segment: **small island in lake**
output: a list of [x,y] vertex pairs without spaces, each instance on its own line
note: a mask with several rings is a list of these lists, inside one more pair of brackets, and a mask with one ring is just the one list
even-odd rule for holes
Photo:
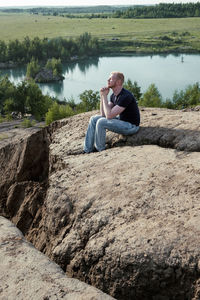
[[38,62],[38,61],[33,58],[32,58],[31,62],[27,65],[27,69],[26,76],[27,79],[31,79],[31,78],[35,80],[35,82],[42,83],[47,83],[51,82],[60,81],[64,79],[65,78],[62,74],[62,64],[60,59],[54,59],[56,58],[49,59],[44,67],[41,67]]
[[61,74],[54,74],[53,70],[45,68],[42,68],[36,75],[34,79],[35,79],[35,81],[39,83],[43,83],[59,81],[63,80],[65,77]]

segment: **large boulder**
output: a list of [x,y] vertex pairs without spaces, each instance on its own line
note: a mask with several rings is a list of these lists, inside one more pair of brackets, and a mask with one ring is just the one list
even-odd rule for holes
[[[42,200],[38,199],[27,184],[16,186],[12,181],[2,205],[8,212],[12,221],[19,224],[27,239],[62,267],[68,276],[81,279],[120,300],[138,299],[151,300],[189,299],[198,300],[200,293],[200,252],[198,247],[200,240],[200,174],[200,142],[199,111],[186,112],[161,109],[145,109],[141,109],[141,129],[137,134],[127,137],[108,132],[106,151],[82,155],[82,150],[85,133],[90,116],[96,112],[81,114],[68,119],[63,127],[49,134],[48,143],[48,164],[46,195]],[[23,227],[23,211],[31,212],[32,221]],[[13,211],[14,203],[18,202],[15,191],[19,190],[24,197]],[[31,201],[35,196],[37,207],[31,210]],[[36,177],[35,190],[38,181]]]

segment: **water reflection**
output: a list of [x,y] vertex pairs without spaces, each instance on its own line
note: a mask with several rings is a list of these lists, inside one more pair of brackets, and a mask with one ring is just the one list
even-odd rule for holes
[[55,95],[59,96],[59,94],[62,94],[64,89],[64,83],[62,82],[53,82],[48,84],[44,83],[38,83],[39,87],[43,90],[47,87],[45,86],[48,86],[47,92],[49,89],[49,91],[52,96],[55,92]]
[[[164,54],[160,54],[160,57],[167,58],[168,54],[162,53]],[[153,57],[152,55],[151,57]]]
[[98,68],[99,58],[97,57],[95,58],[90,58],[90,59],[78,62],[78,67],[83,74],[87,74],[85,73],[89,70],[91,66],[96,66],[94,67]]
[[91,58],[85,59],[78,62],[68,63],[63,64],[63,73],[68,73],[74,71],[77,67],[84,75],[89,70],[91,66],[96,66],[97,69],[98,67],[99,61],[99,57],[93,57]]
[[[76,102],[80,102],[79,95],[85,91],[91,89],[98,92],[100,88],[107,83],[107,79],[111,71],[115,70],[119,70],[125,74],[125,80],[130,79],[137,82],[140,87],[142,93],[146,91],[150,84],[154,83],[165,101],[166,98],[172,98],[175,90],[184,90],[189,84],[193,84],[199,82],[200,56],[199,54],[176,54],[146,55],[136,55],[96,57],[92,57],[78,62],[67,63],[63,64],[63,74],[65,77],[64,82],[44,84],[39,84],[43,94],[48,94],[61,100],[73,97]],[[12,69],[0,70],[2,75],[7,74],[10,80],[16,84],[25,78],[26,67],[20,67]]]
[[70,63],[64,63],[63,66],[63,73],[66,74],[64,73],[69,73],[69,72],[74,70],[76,67],[77,63],[75,62],[73,63],[68,64]]
[[16,84],[20,83],[21,81],[25,79],[26,69],[27,68],[23,66],[19,66],[21,67],[17,67],[12,69],[4,69],[0,70],[0,75],[3,76],[8,75],[8,77],[10,81],[15,83]]

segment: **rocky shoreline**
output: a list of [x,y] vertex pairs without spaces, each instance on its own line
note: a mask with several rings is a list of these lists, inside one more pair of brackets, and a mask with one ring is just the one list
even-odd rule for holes
[[[138,134],[127,137],[111,133],[107,137],[107,149],[100,153],[82,154],[82,146],[89,118],[94,112],[90,112],[57,122],[46,128],[34,128],[25,130],[18,135],[13,133],[13,140],[7,139],[0,141],[1,180],[0,191],[0,214],[13,222],[33,245],[61,267],[68,277],[73,277],[97,288],[118,300],[157,300],[162,299],[198,300],[200,293],[200,252],[198,247],[200,238],[200,208],[199,204],[200,190],[200,159],[200,144],[199,111],[176,111],[164,109],[151,109],[143,108],[141,112],[142,123]],[[1,291],[2,296],[7,296],[5,286]],[[91,299],[78,296],[77,299]]]

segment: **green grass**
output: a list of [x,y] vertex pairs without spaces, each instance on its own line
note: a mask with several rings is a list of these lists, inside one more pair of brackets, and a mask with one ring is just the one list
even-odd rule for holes
[[[182,18],[160,19],[115,19],[111,18],[105,19],[71,19],[57,16],[57,17],[52,16],[32,15],[26,13],[12,14],[0,13],[0,40],[8,41],[18,39],[23,40],[25,36],[29,36],[31,39],[37,36],[41,38],[46,37],[50,38],[59,37],[67,38],[79,36],[85,32],[89,32],[93,36],[98,37],[103,44],[107,42],[110,43],[110,51],[114,46],[117,51],[125,52],[135,50],[139,51],[148,50],[156,51],[156,49],[166,47],[166,50],[173,50],[180,46],[180,45],[186,49],[192,48],[195,50],[200,51],[200,18]],[[171,36],[174,31],[178,34],[172,38],[174,39],[170,42],[161,40],[162,36],[166,35]],[[188,35],[182,36],[183,32],[188,32]],[[180,38],[178,43],[179,36]]]

